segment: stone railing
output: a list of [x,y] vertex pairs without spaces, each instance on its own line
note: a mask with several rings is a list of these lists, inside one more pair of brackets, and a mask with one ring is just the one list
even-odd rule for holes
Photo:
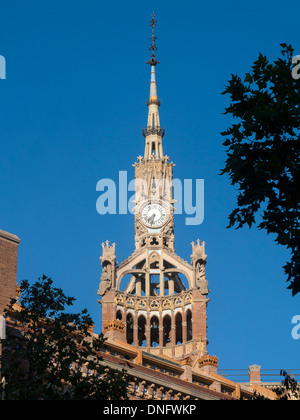
[[116,293],[115,300],[115,305],[136,310],[158,310],[160,311],[168,309],[174,310],[176,308],[180,307],[184,307],[189,304],[193,304],[193,299],[191,291],[185,291],[177,294],[161,297],[155,296],[151,296],[147,297],[130,295],[125,293],[121,292]]

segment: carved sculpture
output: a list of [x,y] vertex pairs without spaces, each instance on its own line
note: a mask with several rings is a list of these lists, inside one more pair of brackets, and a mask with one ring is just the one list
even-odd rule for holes
[[200,240],[198,239],[196,244],[192,241],[192,253],[191,258],[194,269],[195,281],[195,286],[200,290],[201,294],[206,295],[209,293],[208,286],[208,282],[206,278],[205,264],[207,260],[207,256],[205,253],[205,242],[200,243]]
[[111,269],[108,269],[109,265],[105,267],[104,266],[100,281],[98,293],[101,297],[102,296],[105,294],[106,290],[110,288],[111,286]]
[[110,246],[108,241],[104,242],[106,243],[102,243],[103,252],[100,258],[103,269],[101,277],[98,291],[98,295],[103,296],[106,292],[108,290],[112,287],[113,283],[115,268],[116,261],[115,252],[115,243]]
[[197,286],[200,290],[201,294],[207,294],[209,293],[208,286],[208,282],[206,279],[206,277],[205,264],[200,261],[197,261],[196,266],[196,288]]

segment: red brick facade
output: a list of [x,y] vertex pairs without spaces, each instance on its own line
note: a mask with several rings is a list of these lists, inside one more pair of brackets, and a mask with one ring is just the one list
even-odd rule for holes
[[0,315],[2,315],[4,310],[10,302],[10,298],[16,298],[17,278],[17,268],[18,252],[18,248],[20,241],[18,237],[10,233],[0,230],[0,292]]

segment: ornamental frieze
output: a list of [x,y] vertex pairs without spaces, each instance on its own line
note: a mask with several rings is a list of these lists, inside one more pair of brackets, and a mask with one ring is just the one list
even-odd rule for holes
[[177,297],[177,295],[162,297],[150,297],[144,298],[137,296],[129,296],[125,293],[121,292],[116,293],[115,300],[115,306],[121,306],[135,309],[137,310],[142,309],[151,311],[154,310],[158,310],[160,311],[168,309],[174,310],[176,308],[180,307],[184,307],[188,305],[193,303],[193,299],[191,291],[181,292]]

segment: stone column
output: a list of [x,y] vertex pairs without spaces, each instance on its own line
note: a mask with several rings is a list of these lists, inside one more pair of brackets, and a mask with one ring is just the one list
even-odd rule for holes
[[136,311],[135,314],[133,318],[133,340],[134,346],[139,346],[138,337],[138,316]]
[[149,272],[146,272],[145,279],[145,294],[148,298],[150,295],[150,276]]
[[162,347],[163,347],[163,320],[161,312],[160,311],[159,320],[159,346]]
[[141,279],[140,277],[136,277],[136,294],[137,296],[141,296]]
[[172,311],[171,318],[171,329],[170,334],[171,332],[171,342],[172,346],[175,346],[176,344],[176,329],[175,318],[174,311]]
[[150,313],[148,312],[146,320],[145,332],[146,338],[146,347],[151,347],[151,335],[150,318]]
[[187,330],[186,313],[185,308],[181,308],[183,309],[182,312],[182,341],[184,344],[187,340]]
[[169,295],[174,295],[174,280],[173,276],[171,276],[168,281],[169,289]]
[[162,272],[160,272],[160,277],[159,275],[160,281],[160,295],[161,297],[165,295],[164,288],[164,273]]

